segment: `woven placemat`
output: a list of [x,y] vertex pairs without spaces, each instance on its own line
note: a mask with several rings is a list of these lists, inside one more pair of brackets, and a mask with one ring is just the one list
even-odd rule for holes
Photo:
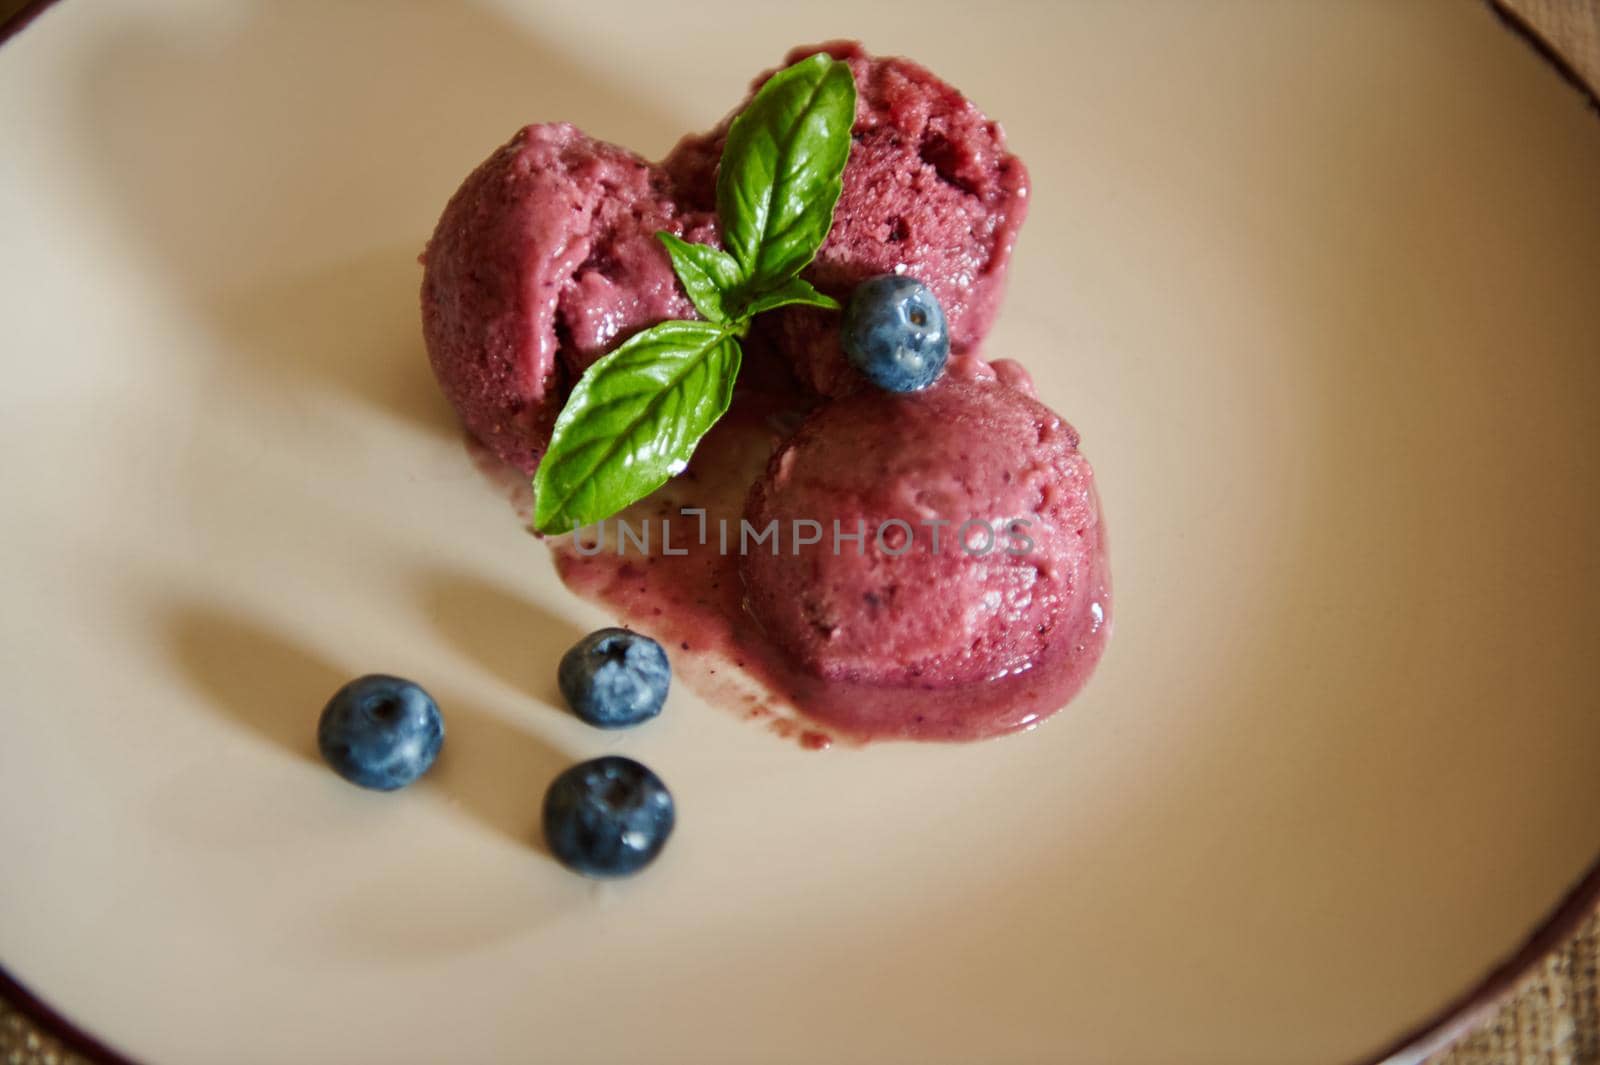
[[1535,967],[1493,1017],[1444,1052],[1429,1059],[1429,1065],[1593,1065],[1600,1062],[1600,911],[1590,916],[1574,938]]
[[0,1000],[0,1062],[4,1065],[91,1065],[88,1060],[67,1050],[60,1041],[44,1033],[28,1018],[17,1012],[4,1002]]

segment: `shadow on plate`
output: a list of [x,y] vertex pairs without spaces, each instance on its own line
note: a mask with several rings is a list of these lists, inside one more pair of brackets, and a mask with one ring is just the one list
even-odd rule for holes
[[260,624],[216,608],[197,605],[175,609],[167,624],[171,655],[210,706],[298,758],[320,763],[316,742],[317,718],[329,698],[350,676],[312,652]]
[[554,707],[565,707],[555,681],[560,656],[586,633],[571,621],[510,590],[469,573],[442,570],[424,577],[422,595],[425,612],[434,625],[456,648],[521,693],[533,696]]
[[473,3],[357,5],[278,0],[233,14],[213,10],[166,14],[109,12],[119,23],[101,36],[108,43],[82,67],[83,172],[98,177],[105,211],[133,243],[150,269],[216,334],[214,373],[291,395],[309,387],[341,390],[428,431],[455,434],[455,422],[434,388],[419,334],[417,255],[459,179],[524,123],[569,120],[602,137],[657,152],[690,123],[660,113],[649,98],[621,89],[519,24]]
[[[175,609],[167,620],[166,635],[172,657],[210,706],[297,758],[320,763],[315,737],[320,712],[331,695],[360,670],[342,669],[261,622],[213,605],[193,604]],[[415,678],[436,696],[445,717],[447,738],[437,763],[422,784],[511,841],[547,853],[539,826],[539,811],[547,784],[573,760],[531,733],[491,713],[474,709],[449,689],[440,689],[421,676]]]

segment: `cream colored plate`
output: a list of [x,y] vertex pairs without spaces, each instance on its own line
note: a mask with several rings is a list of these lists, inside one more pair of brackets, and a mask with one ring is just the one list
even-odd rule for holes
[[[1329,1062],[1370,1051],[1462,991],[1523,936],[1600,850],[1600,727],[1592,661],[1600,630],[1600,121],[1477,4],[810,5],[174,4],[65,1],[0,51],[0,320],[4,320],[0,815],[0,964],[93,1033],[148,1062],[854,1061]],[[555,707],[552,670],[566,644],[607,616],[566,593],[501,496],[474,469],[429,377],[418,336],[415,256],[457,180],[524,121],[565,119],[651,155],[718,118],[789,44],[847,34],[919,58],[1000,117],[1034,174],[1033,204],[990,353],[1023,359],[1096,462],[1113,539],[1118,634],[1087,693],[1039,731],[984,744],[805,751],[679,690],[662,721],[620,737],[588,730]],[[677,791],[681,826],[660,864],[635,881],[599,887],[561,871],[535,841],[541,791],[567,762],[615,749],[648,761]],[[425,786],[386,797],[347,787],[313,758],[315,714],[342,678],[374,669],[405,673],[433,688],[449,714],[448,754]]]

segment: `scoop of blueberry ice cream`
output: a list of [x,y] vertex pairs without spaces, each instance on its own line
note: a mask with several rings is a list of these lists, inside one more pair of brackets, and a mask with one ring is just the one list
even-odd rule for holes
[[1078,449],[1078,433],[1037,400],[997,380],[946,379],[924,392],[900,394],[870,389],[828,403],[812,414],[775,454],[748,497],[744,518],[757,531],[777,522],[776,538],[750,548],[739,559],[749,610],[765,632],[797,665],[824,678],[935,689],[991,679],[1029,668],[1094,625],[1100,590],[1093,579],[1105,545],[1092,469]]

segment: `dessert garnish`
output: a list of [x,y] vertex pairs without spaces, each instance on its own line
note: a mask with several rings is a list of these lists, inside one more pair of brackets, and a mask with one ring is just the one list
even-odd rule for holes
[[675,804],[671,794],[656,773],[633,759],[613,754],[579,763],[559,774],[545,794],[542,819],[543,833],[554,857],[571,870],[594,878],[617,878],[635,874],[656,859],[666,843],[675,825]]
[[444,741],[444,724],[437,703],[424,689],[410,681],[389,675],[371,674],[349,682],[334,695],[321,714],[317,734],[318,748],[329,765],[344,779],[366,788],[383,791],[397,790],[413,782],[432,766]]
[[949,336],[943,308],[934,294],[922,282],[913,277],[890,274],[868,279],[855,288],[846,308],[841,327],[841,346],[850,364],[871,383],[889,392],[914,392],[929,387],[943,373],[949,354]]
[[828,236],[851,143],[857,96],[849,65],[819,52],[773,75],[730,125],[716,181],[716,207],[724,250],[685,241],[664,230],[657,234],[701,320],[668,320],[638,333],[586,369],[555,421],[551,441],[534,477],[534,528],[557,535],[609,517],[660,487],[686,467],[698,441],[728,409],[742,357],[740,342],[757,314],[795,304],[837,310],[839,304],[799,277]]
[[599,630],[584,637],[564,654],[558,668],[558,687],[576,716],[596,727],[610,729],[631,727],[659,715],[667,697],[671,673],[668,657],[658,641],[626,629],[613,627]]

